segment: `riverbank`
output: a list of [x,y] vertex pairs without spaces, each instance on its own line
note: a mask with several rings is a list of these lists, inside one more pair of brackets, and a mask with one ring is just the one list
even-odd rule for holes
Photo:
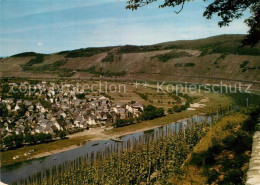
[[[152,120],[147,121],[119,128],[110,128],[105,131],[101,128],[97,128],[84,131],[73,135],[68,135],[69,139],[60,140],[53,142],[49,143],[45,143],[37,145],[24,147],[19,149],[6,151],[1,153],[1,166],[5,166],[33,159],[39,158],[74,149],[81,146],[87,142],[94,141],[102,140],[106,140],[130,134],[137,132],[140,132],[160,127],[167,124],[196,115],[214,111],[213,110],[214,107],[216,111],[216,105],[221,105],[222,108],[231,104],[232,102],[228,97],[221,95],[208,94],[209,100],[206,104],[206,106],[195,110],[189,110],[183,111],[179,113],[170,114],[163,117]],[[31,150],[35,150],[36,151],[28,156],[24,156],[23,154]],[[13,157],[17,156],[19,154],[20,158],[13,161]]]

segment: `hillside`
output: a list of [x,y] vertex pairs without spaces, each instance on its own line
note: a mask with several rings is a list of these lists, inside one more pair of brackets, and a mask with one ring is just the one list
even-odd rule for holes
[[149,46],[122,46],[95,48],[90,48],[67,51],[51,54],[39,54],[32,52],[22,53],[0,60],[0,77],[26,77],[51,78],[58,77],[85,78],[98,77],[102,75],[106,77],[116,77],[124,79],[135,79],[152,80],[200,82],[215,82],[218,78],[232,80],[255,82],[260,82],[260,44],[255,48],[244,47],[244,48],[239,47],[242,39],[244,35],[221,35],[203,39],[184,41],[178,41],[162,43]]

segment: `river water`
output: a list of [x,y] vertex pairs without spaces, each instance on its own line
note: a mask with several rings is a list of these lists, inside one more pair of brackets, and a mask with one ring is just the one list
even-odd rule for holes
[[157,128],[149,130],[142,132],[138,132],[120,137],[123,143],[119,143],[111,140],[105,140],[95,141],[89,142],[77,148],[60,153],[54,154],[46,157],[35,159],[15,165],[11,167],[5,167],[1,168],[1,182],[8,184],[18,181],[36,173],[40,171],[44,172],[47,169],[51,169],[53,166],[58,165],[67,161],[75,160],[77,158],[86,155],[90,155],[97,152],[103,152],[108,147],[114,148],[123,146],[125,148],[127,147],[127,143],[133,144],[134,140],[138,140],[142,137],[149,138],[153,137],[155,139],[161,136],[159,133],[167,134],[167,132],[177,132],[181,129],[185,129],[189,125],[193,123],[211,122],[213,118],[215,119],[219,117],[215,115],[213,117],[197,115],[190,118],[188,118]]

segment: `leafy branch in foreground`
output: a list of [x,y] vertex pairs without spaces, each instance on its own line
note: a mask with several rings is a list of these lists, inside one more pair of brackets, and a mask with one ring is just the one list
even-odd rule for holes
[[[260,37],[260,0],[249,0],[251,1],[245,0],[215,0],[207,6],[205,11],[203,14],[207,19],[211,19],[214,13],[222,19],[217,23],[220,27],[224,26],[228,26],[233,20],[241,18],[246,10],[250,9],[251,16],[247,19],[245,21],[249,28],[248,34],[242,42],[244,46],[249,45],[253,47],[259,43]],[[181,12],[186,2],[190,2],[192,0],[164,0],[164,2],[159,5],[160,8],[169,7],[175,7],[182,6],[178,11],[175,11],[177,14]],[[127,3],[126,9],[135,10],[139,8],[154,2],[157,2],[157,0],[129,0]]]

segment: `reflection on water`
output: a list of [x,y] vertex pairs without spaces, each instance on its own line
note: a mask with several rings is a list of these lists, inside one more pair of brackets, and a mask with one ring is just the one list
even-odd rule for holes
[[74,160],[81,156],[87,155],[89,156],[94,154],[94,156],[96,152],[104,152],[108,147],[115,151],[120,151],[121,147],[125,148],[130,147],[134,144],[135,141],[140,141],[144,138],[148,139],[148,142],[151,138],[155,139],[164,135],[175,133],[193,123],[211,122],[211,120],[217,118],[216,114],[213,118],[208,116],[194,116],[190,118],[184,119],[178,122],[169,124],[161,127],[149,130],[143,132],[139,132],[127,135],[120,137],[123,142],[117,142],[110,140],[93,141],[84,144],[84,145],[74,149],[60,153],[54,154],[43,158],[35,159],[15,165],[11,167],[5,167],[1,168],[1,181],[9,184],[22,179],[26,178],[30,175],[34,174],[39,171],[44,171],[47,169],[51,169],[54,165],[58,165],[66,161]]

